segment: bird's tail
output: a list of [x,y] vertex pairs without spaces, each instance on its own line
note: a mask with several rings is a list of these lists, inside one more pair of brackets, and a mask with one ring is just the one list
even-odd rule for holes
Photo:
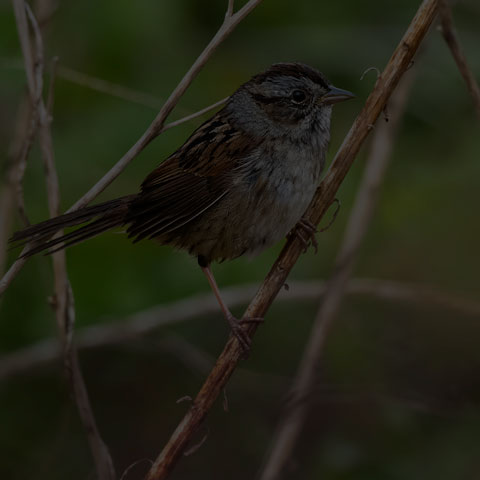
[[[130,204],[136,195],[129,195],[95,205],[85,207],[70,213],[58,216],[26,228],[13,234],[9,241],[14,247],[25,246],[28,242],[32,245],[30,249],[24,253],[21,257],[29,257],[48,249],[50,253],[60,250],[93,237],[113,228],[124,225]],[[57,232],[67,227],[77,226],[82,224],[86,224],[73,231],[55,238],[51,238]]]

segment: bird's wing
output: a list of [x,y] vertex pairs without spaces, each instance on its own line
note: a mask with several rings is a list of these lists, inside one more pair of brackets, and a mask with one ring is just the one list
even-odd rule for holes
[[141,192],[132,203],[126,221],[130,225],[127,231],[130,238],[135,236],[135,241],[156,237],[169,233],[196,219],[227,195],[232,184],[232,171],[248,162],[260,142],[246,141],[245,136],[228,122],[222,110],[213,117],[198,128],[179,150],[174,153],[149,175],[143,183]]

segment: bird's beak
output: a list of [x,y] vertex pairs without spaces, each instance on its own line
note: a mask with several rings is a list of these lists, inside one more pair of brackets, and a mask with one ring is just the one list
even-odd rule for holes
[[355,97],[355,95],[349,91],[334,87],[335,86],[329,85],[329,91],[324,95],[320,99],[320,103],[330,105],[328,104],[333,104],[350,99]]

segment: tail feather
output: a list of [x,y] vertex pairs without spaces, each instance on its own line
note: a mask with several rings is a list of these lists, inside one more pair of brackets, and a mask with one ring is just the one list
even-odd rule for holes
[[[28,243],[33,243],[32,247],[21,256],[28,257],[53,247],[57,247],[48,253],[54,252],[96,236],[108,230],[124,224],[130,204],[135,195],[130,195],[95,205],[86,207],[73,212],[62,215],[28,227],[23,230],[14,233],[9,242],[14,244],[14,247],[24,246]],[[54,234],[67,227],[77,226],[82,224],[86,224],[79,228],[64,235],[51,239]]]

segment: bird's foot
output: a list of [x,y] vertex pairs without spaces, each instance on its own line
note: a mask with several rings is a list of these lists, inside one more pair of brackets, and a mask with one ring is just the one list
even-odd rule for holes
[[317,233],[317,229],[315,225],[307,219],[302,217],[293,229],[292,228],[291,234],[296,236],[300,241],[304,248],[304,253],[306,252],[309,245],[311,245],[314,249],[315,255],[318,251],[318,243],[315,234]]
[[257,323],[262,323],[265,319],[258,317],[244,317],[239,320],[229,312],[226,316],[227,321],[230,326],[232,334],[236,337],[242,349],[247,355],[250,350],[251,346],[251,339],[247,331],[242,326],[246,324]]

